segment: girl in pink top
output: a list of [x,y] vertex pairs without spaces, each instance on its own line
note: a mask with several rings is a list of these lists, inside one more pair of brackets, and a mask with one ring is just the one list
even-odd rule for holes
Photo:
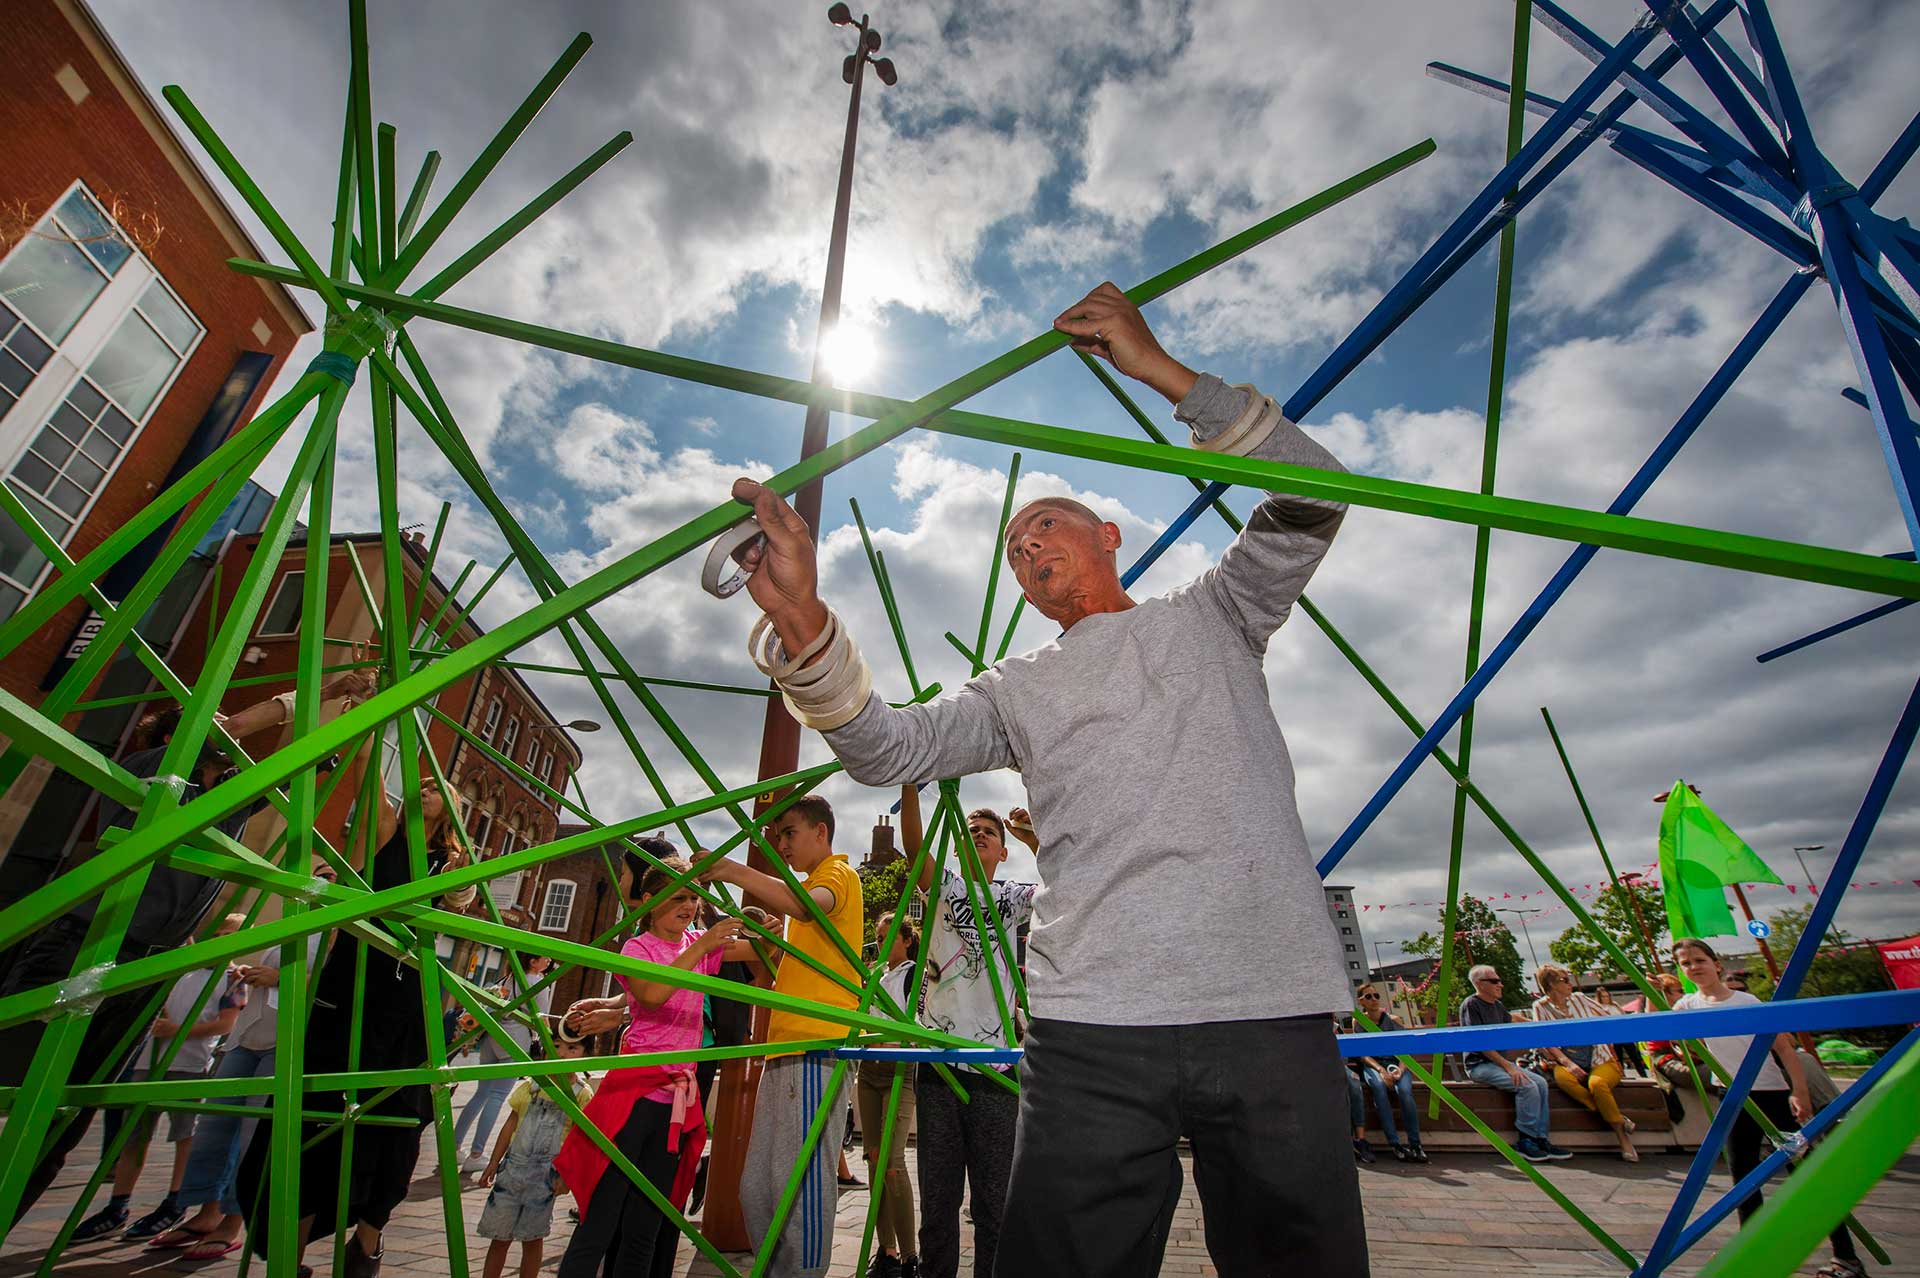
[[[672,1273],[680,1231],[624,1176],[613,1173],[601,1176],[559,1267],[559,1278],[595,1278],[612,1250],[612,1278],[665,1278]],[[624,955],[690,972],[713,976],[725,961],[752,958],[751,944],[737,939],[742,924],[726,917],[704,931],[694,930],[701,903],[692,889],[682,886],[640,918],[640,931],[621,948]],[[622,1054],[697,1051],[703,1038],[703,998],[701,993],[620,975],[629,1023],[622,1036]],[[696,1101],[692,1063],[667,1066],[677,1070],[676,1078],[635,1102],[614,1143],[666,1197],[673,1186],[679,1160],[667,1138],[677,1116]],[[691,869],[666,840],[649,838],[641,843],[661,864],[646,869],[631,900],[644,901],[664,891],[671,879]],[[605,1000],[582,1000],[568,1014],[602,1010]]]

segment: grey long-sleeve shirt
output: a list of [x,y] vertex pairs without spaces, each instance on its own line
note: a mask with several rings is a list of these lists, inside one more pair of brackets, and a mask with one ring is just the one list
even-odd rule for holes
[[[1124,611],[1091,615],[1037,650],[1008,659],[933,703],[893,710],[876,694],[855,719],[823,736],[855,780],[886,787],[1013,766],[1022,773],[1041,846],[1037,857],[1044,885],[1034,900],[1028,989],[1034,1017],[1110,1025],[1157,1025],[1257,1019],[1346,1010],[1352,1003],[1335,934],[1296,807],[1294,770],[1271,704],[1262,665],[1267,646],[1325,554],[1345,510],[1339,503],[1269,493],[1217,565],[1186,585]],[[1248,403],[1247,394],[1205,374],[1174,414],[1205,441],[1230,426]],[[1323,469],[1342,470],[1331,454],[1284,419],[1250,455]]]

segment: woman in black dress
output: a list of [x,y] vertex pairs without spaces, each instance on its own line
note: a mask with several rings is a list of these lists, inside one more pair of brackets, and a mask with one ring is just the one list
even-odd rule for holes
[[[427,1022],[418,969],[358,939],[331,946],[316,983],[315,1000],[307,1027],[303,1070],[307,1075],[348,1071],[348,1048],[357,1012],[359,1027],[358,1071],[417,1068],[428,1063]],[[346,1278],[374,1278],[380,1267],[383,1231],[394,1209],[405,1199],[418,1157],[422,1130],[434,1115],[427,1084],[402,1087],[363,1112],[414,1119],[409,1126],[374,1124],[355,1126],[345,1217],[355,1225],[346,1245]],[[303,1124],[298,1219],[302,1245],[332,1232],[339,1214],[341,1129],[337,1125],[307,1123]],[[254,1252],[265,1258],[271,1229],[269,1171],[272,1123],[263,1118],[241,1164],[236,1183],[257,1188],[246,1211]],[[376,828],[378,847],[366,880],[375,892],[413,881],[405,826],[380,786]],[[468,863],[436,785],[422,787],[421,802],[427,833],[427,873],[432,876]],[[341,1112],[345,1103],[343,1092],[307,1092],[307,1107],[322,1112]],[[474,901],[478,890],[471,885],[438,898],[441,907],[461,911]],[[356,1008],[354,990],[357,955],[365,950],[364,997]],[[432,1009],[436,1029],[439,1009]]]

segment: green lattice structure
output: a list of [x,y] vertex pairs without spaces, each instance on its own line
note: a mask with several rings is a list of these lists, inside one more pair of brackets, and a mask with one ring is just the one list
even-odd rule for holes
[[[491,908],[484,919],[435,908],[438,895],[585,850],[619,847],[647,859],[635,837],[674,826],[693,848],[692,818],[725,813],[738,830],[692,870],[762,838],[749,805],[775,795],[774,812],[839,771],[835,763],[732,786],[716,772],[652,691],[660,682],[720,693],[758,690],[641,675],[589,611],[737,524],[748,512],[728,500],[582,580],[567,582],[499,498],[407,331],[417,319],[764,398],[826,405],[870,423],[769,481],[787,494],[917,429],[1186,477],[1231,528],[1239,523],[1208,483],[1273,489],[1474,525],[1478,529],[1466,671],[1477,669],[1489,532],[1497,529],[1920,600],[1920,568],[1901,560],[1507,498],[1493,491],[1513,263],[1513,218],[1501,230],[1483,481],[1474,493],[1174,448],[1105,371],[1086,359],[1144,441],[966,412],[963,401],[1067,345],[1048,331],[914,401],[900,401],[641,349],[452,306],[438,299],[627,146],[626,132],[612,139],[421,285],[408,279],[590,46],[585,34],[574,41],[442,199],[428,207],[440,157],[431,153],[404,197],[395,179],[396,132],[373,112],[365,0],[350,0],[351,67],[331,242],[322,261],[305,247],[180,87],[164,97],[295,265],[234,260],[234,269],[314,291],[326,309],[324,352],[286,393],[76,564],[2,485],[0,505],[56,567],[53,578],[0,631],[2,656],[79,598],[105,618],[99,636],[37,708],[0,693],[1,787],[39,756],[138,814],[97,856],[0,913],[0,945],[16,943],[87,899],[101,902],[70,980],[0,999],[0,1027],[42,1017],[49,1023],[29,1081],[0,1095],[0,1220],[13,1220],[38,1149],[81,1106],[228,1110],[264,1093],[274,1116],[269,1181],[274,1219],[291,1222],[297,1206],[302,1118],[338,1123],[349,1151],[356,1126],[399,1121],[363,1111],[395,1087],[515,1075],[536,1078],[578,1124],[585,1121],[558,1075],[655,1061],[647,1056],[531,1061],[500,1026],[518,1017],[552,1045],[531,998],[574,964],[832,1021],[847,1033],[800,1046],[826,1051],[882,1042],[955,1050],[980,1045],[914,1025],[845,938],[840,946],[859,981],[792,950],[856,1000],[850,1011],[626,958],[606,949],[647,903],[590,946],[541,937],[555,970],[529,983],[515,953],[527,938]],[[320,626],[301,628],[292,740],[265,758],[249,760],[214,720],[282,555],[305,513],[305,615],[324,615],[337,425],[350,389],[362,374],[371,400],[385,578],[380,598],[360,579],[378,626],[376,695],[322,725],[318,692],[326,675],[352,666],[330,660]],[[575,664],[530,667],[586,679],[659,801],[648,815],[605,823],[428,705],[438,691],[556,631]],[[282,953],[278,1064],[271,1079],[114,1082],[77,1057],[88,1008],[104,995],[144,989],[156,1007],[175,978],[278,944]],[[540,602],[459,649],[435,637],[472,564],[430,618],[405,586],[396,485],[401,413],[413,419],[495,521]],[[362,938],[418,967],[430,1055],[415,1068],[312,1077],[303,1070],[303,1032],[313,988],[305,938],[330,932]],[[293,464],[193,686],[175,676],[133,627],[266,454],[284,440],[299,441]],[[582,832],[429,878],[421,786],[438,787],[457,821],[458,806],[422,738],[430,716],[588,827]],[[211,737],[243,764],[237,776],[184,803],[180,783],[141,782],[59,726],[123,644],[184,709],[159,775],[184,776]],[[364,748],[376,754],[366,784],[378,785],[382,733],[392,725],[406,766],[400,767],[411,881],[375,893],[344,856],[371,839],[363,816],[335,848],[315,833],[313,817],[346,770],[321,778],[328,760]],[[142,884],[161,857],[245,888],[251,917],[278,897],[280,918],[134,962],[113,962]],[[1435,150],[1421,141],[1128,290],[1142,305],[1389,178]],[[1474,805],[1651,995],[1651,988],[1470,777],[1470,719],[1455,754],[1435,753],[1457,784],[1448,900],[1458,899],[1465,805]],[[984,877],[959,804],[959,782],[943,781],[910,873],[955,858],[979,910]],[[440,936],[502,948],[525,993],[503,1000],[443,967],[433,946]],[[469,1272],[447,1085],[431,1089],[451,1269]],[[632,695],[709,793],[675,798],[615,700],[616,687]],[[263,798],[286,816],[286,832],[263,856],[219,834],[215,822]],[[107,600],[95,584],[129,549],[185,511],[151,568],[121,601]],[[884,559],[874,550],[856,502],[853,510],[914,700],[939,693],[917,675]],[[988,658],[1000,563],[995,540],[974,642],[947,635],[976,671],[1008,652],[1020,605]],[[1465,1114],[1499,1152],[1532,1179],[1630,1270],[1639,1259],[1485,1126]],[[1300,607],[1417,737],[1428,730],[1314,603]],[[1806,1174],[1768,1211],[1768,1227],[1808,1194],[1846,1210],[1872,1181]],[[671,1216],[721,1274],[738,1272],[596,1131],[614,1167]],[[987,964],[1005,1026],[1026,997],[998,913],[987,909],[1012,988]],[[509,1064],[450,1066],[449,1056],[484,1032],[521,1058]],[[456,994],[480,1026],[448,1049],[437,1030],[445,997]],[[41,1268],[54,1264],[115,1156],[111,1148]],[[293,1274],[295,1231],[272,1230],[268,1273]],[[1514,30],[1514,81],[1524,88],[1529,5],[1521,3]],[[1887,1073],[1881,1108],[1913,1095],[1912,1068]],[[754,1044],[671,1054],[678,1060],[757,1056],[768,1049]],[[312,1113],[304,1093],[346,1089],[342,1113]],[[450,634],[508,569],[504,562],[455,612]],[[1018,1086],[996,1074],[955,1075],[941,1067],[948,1086]],[[884,1167],[902,1086],[896,1076],[879,1145]],[[1740,1270],[1754,1275],[1791,1269],[1776,1249]],[[303,872],[316,854],[336,866],[340,882],[329,885]],[[1508,156],[1522,151],[1521,108],[1509,107]],[[805,1151],[781,1199],[781,1220],[794,1205]],[[1014,454],[1000,519],[1004,529],[1020,467]],[[864,1271],[878,1212],[875,1194],[859,1257]],[[759,943],[784,949],[781,936],[748,921]],[[808,1131],[809,1152],[831,1117],[823,1106]],[[1453,971],[1450,909],[1443,988]],[[736,903],[694,886],[731,914]],[[437,558],[446,510],[426,556]]]

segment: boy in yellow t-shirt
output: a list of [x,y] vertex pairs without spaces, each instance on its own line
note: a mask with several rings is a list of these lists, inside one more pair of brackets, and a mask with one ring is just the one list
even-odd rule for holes
[[[772,1278],[818,1278],[830,1263],[838,1185],[835,1166],[848,1112],[836,1093],[830,1102],[827,1096],[833,1061],[797,1053],[768,1056],[759,1081],[752,1132],[739,1185],[739,1196],[751,1243],[759,1250],[814,1115],[827,1102],[830,1115],[826,1131],[814,1150],[799,1197],[765,1272]],[[833,853],[834,815],[827,800],[809,795],[793,804],[768,830],[769,843],[801,880],[801,888],[840,939],[857,954],[864,927],[861,881],[844,856]],[[786,933],[786,948],[815,960],[858,988],[864,978],[833,937],[813,919],[812,910],[784,882],[740,862],[721,859],[706,877],[732,883],[793,920]],[[773,990],[822,1004],[854,1009],[857,996],[792,955],[780,964]],[[776,1010],[768,1020],[768,1043],[844,1037],[844,1024]]]

